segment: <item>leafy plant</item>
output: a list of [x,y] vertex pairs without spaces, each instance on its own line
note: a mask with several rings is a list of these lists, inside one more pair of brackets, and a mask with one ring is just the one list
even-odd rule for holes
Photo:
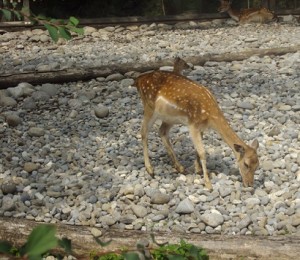
[[51,225],[40,225],[34,228],[28,237],[27,242],[19,248],[15,248],[13,245],[6,241],[0,241],[0,252],[8,255],[12,255],[18,257],[23,257],[30,260],[41,259],[43,255],[58,246],[62,247],[66,252],[70,254],[72,252],[71,247],[71,241],[65,238],[59,239],[55,236],[56,232],[55,226]]
[[2,13],[6,21],[11,21],[14,15],[19,21],[23,18],[27,19],[33,24],[41,24],[47,29],[49,34],[53,41],[57,42],[60,37],[69,41],[72,37],[72,32],[81,35],[84,33],[83,28],[78,27],[79,25],[79,20],[72,16],[66,21],[61,19],[55,19],[47,17],[40,15],[36,16],[27,8],[23,8],[20,10],[15,9],[17,8],[16,2],[11,2],[12,6],[4,5],[4,7],[0,8],[0,13]]
[[159,260],[184,260],[188,259],[199,260],[205,260],[209,259],[208,256],[204,250],[191,244],[187,243],[183,240],[182,241],[181,239],[180,244],[166,244],[159,247],[155,249],[151,252],[154,259]]
[[[152,240],[156,247],[152,248],[146,246],[138,243],[135,249],[122,249],[112,252],[96,252],[94,251],[90,253],[90,260],[138,260],[143,259],[148,260],[152,259],[157,260],[208,260],[209,258],[205,251],[201,248],[188,243],[181,239],[180,244],[158,243],[155,239],[152,234]],[[43,224],[45,225],[40,225],[33,229],[28,238],[25,244],[18,248],[6,241],[0,241],[0,254],[2,253],[23,259],[35,260],[42,259],[43,256],[51,255],[51,250],[59,247],[63,249],[66,254],[71,255],[72,253],[71,241],[67,238],[59,239],[56,236],[56,226]],[[98,238],[95,238],[96,242],[102,247],[108,246],[112,241],[110,240],[106,242],[102,241]],[[64,256],[59,255],[60,259]]]

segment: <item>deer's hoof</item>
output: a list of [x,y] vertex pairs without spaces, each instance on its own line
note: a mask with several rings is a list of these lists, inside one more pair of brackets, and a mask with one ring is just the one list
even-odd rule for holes
[[181,165],[176,165],[175,167],[178,172],[182,174],[185,173],[185,168]]
[[152,166],[147,166],[146,169],[149,175],[153,178],[154,176],[154,171]]
[[214,190],[213,189],[211,182],[205,182],[205,186],[208,190],[212,191],[210,190]]

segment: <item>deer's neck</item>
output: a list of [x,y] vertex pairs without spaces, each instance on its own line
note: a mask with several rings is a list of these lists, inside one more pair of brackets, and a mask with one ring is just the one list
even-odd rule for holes
[[235,20],[235,21],[239,21],[240,12],[237,10],[233,9],[230,7],[227,12],[231,18]]
[[234,144],[237,144],[243,147],[245,147],[247,146],[244,142],[235,132],[231,127],[226,119],[223,114],[221,114],[211,123],[211,127],[217,132],[219,133],[222,138],[228,145],[233,151],[236,155],[236,152],[234,148]]

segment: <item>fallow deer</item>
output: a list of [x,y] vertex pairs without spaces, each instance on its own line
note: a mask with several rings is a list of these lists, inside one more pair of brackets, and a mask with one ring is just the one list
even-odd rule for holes
[[244,143],[233,130],[225,118],[214,97],[208,89],[201,85],[181,75],[165,71],[154,71],[139,76],[135,81],[135,85],[141,97],[144,109],[144,116],[141,129],[141,134],[143,146],[143,151],[146,170],[152,176],[154,176],[154,172],[150,162],[148,151],[148,132],[151,127],[158,118],[162,121],[159,131],[163,143],[168,153],[172,159],[178,172],[184,173],[184,168],[177,159],[168,137],[169,130],[175,124],[179,124],[186,125],[189,130],[190,136],[197,152],[197,156],[200,160],[204,176],[205,186],[209,189],[213,189],[210,181],[206,166],[206,158],[205,151],[202,140],[202,132],[210,127],[220,134],[224,141],[228,144],[235,154],[244,186],[253,186],[254,180],[254,175],[259,163],[256,151],[258,147],[258,141],[254,140],[250,146]]
[[231,7],[232,1],[230,0],[220,0],[220,6],[218,9],[219,13],[227,12],[231,18],[238,22],[242,24],[245,23],[265,23],[278,20],[277,16],[271,11],[268,9],[263,7],[261,8],[253,8],[240,10],[236,10]]

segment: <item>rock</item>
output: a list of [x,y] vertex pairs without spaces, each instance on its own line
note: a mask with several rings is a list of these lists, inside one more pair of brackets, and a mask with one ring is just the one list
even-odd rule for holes
[[221,214],[217,213],[204,213],[201,217],[202,221],[206,224],[211,227],[216,227],[224,223],[224,218]]
[[2,201],[2,205],[1,209],[5,212],[7,211],[11,211],[15,210],[15,204],[12,198],[6,196],[4,197],[3,197]]
[[143,185],[139,184],[137,184],[136,186],[135,184],[134,191],[134,195],[140,197],[144,196],[145,193]]
[[124,77],[123,75],[119,73],[114,73],[116,74],[112,74],[107,77],[106,76],[106,81],[119,81],[125,78]]
[[28,131],[28,135],[32,137],[40,137],[44,135],[45,133],[44,129],[37,127],[31,127]]
[[47,93],[43,91],[35,91],[37,92],[33,92],[32,97],[35,101],[48,101],[50,99],[50,95]]
[[97,29],[93,27],[87,26],[86,26],[82,29],[84,29],[84,35],[90,35],[95,32],[97,32]]
[[157,191],[153,192],[153,193],[151,197],[151,203],[154,204],[165,204],[169,202],[170,200],[170,196],[168,194],[162,193],[160,191]]
[[10,97],[6,96],[0,96],[0,106],[9,107],[13,107],[17,105],[17,101],[14,99]]
[[40,167],[36,164],[31,162],[25,162],[24,167],[24,171],[28,172],[29,173],[30,173],[38,169]]
[[223,198],[231,194],[232,190],[232,189],[228,187],[223,187],[223,186],[219,188],[219,192],[222,198],[223,196]]
[[131,207],[133,212],[138,218],[142,218],[146,216],[148,213],[147,209],[145,207],[138,205],[132,205]]
[[23,100],[23,104],[22,107],[27,110],[32,110],[36,108],[36,104],[33,98],[32,97],[28,97]]
[[42,91],[46,93],[51,97],[56,95],[58,93],[59,89],[57,85],[47,83],[45,84],[44,84],[41,86],[40,91]]
[[248,227],[252,222],[251,218],[247,215],[237,224],[237,227],[241,230]]
[[94,110],[96,117],[101,118],[107,117],[109,113],[109,109],[106,107],[100,104],[98,106],[94,108]]
[[16,185],[13,183],[5,183],[1,185],[1,189],[4,195],[8,194],[12,194],[16,193],[17,189]]
[[185,199],[179,203],[176,209],[175,210],[176,213],[181,214],[189,214],[194,212],[194,206],[192,202],[191,203],[190,199],[187,198]]
[[289,105],[280,105],[278,109],[280,111],[289,111],[293,108]]
[[50,37],[48,35],[44,34],[43,34],[41,35],[40,36],[40,41],[42,42],[46,42],[50,41]]
[[134,192],[134,187],[131,185],[127,185],[123,186],[120,190],[119,193],[123,195],[133,194]]
[[6,121],[10,127],[11,126],[14,127],[20,125],[22,122],[21,118],[18,115],[14,114],[9,114],[7,115],[6,116]]
[[272,137],[275,136],[279,135],[281,131],[280,132],[280,128],[278,126],[274,126],[270,131],[268,134],[268,136]]
[[128,88],[128,87],[133,85],[134,84],[134,80],[133,79],[129,79],[127,78],[122,80],[121,81],[121,86],[124,88]]
[[254,105],[252,103],[244,101],[238,101],[237,103],[237,107],[245,109],[249,109],[250,110],[254,109]]
[[97,228],[94,227],[90,229],[91,234],[95,237],[97,237],[97,238],[102,236],[102,231]]
[[71,99],[68,101],[68,105],[73,109],[80,109],[82,107],[83,103],[81,100],[77,99]]
[[256,198],[249,198],[245,200],[245,203],[248,208],[252,208],[256,205],[259,205],[260,203],[260,199]]
[[33,93],[34,91],[33,86],[31,84],[23,82],[24,83],[19,83],[18,86],[10,88],[7,89],[8,93],[15,99],[19,98],[23,96],[27,96]]
[[266,160],[268,161],[263,161],[261,166],[263,170],[268,171],[272,170],[274,168],[274,164],[273,161],[272,161]]

